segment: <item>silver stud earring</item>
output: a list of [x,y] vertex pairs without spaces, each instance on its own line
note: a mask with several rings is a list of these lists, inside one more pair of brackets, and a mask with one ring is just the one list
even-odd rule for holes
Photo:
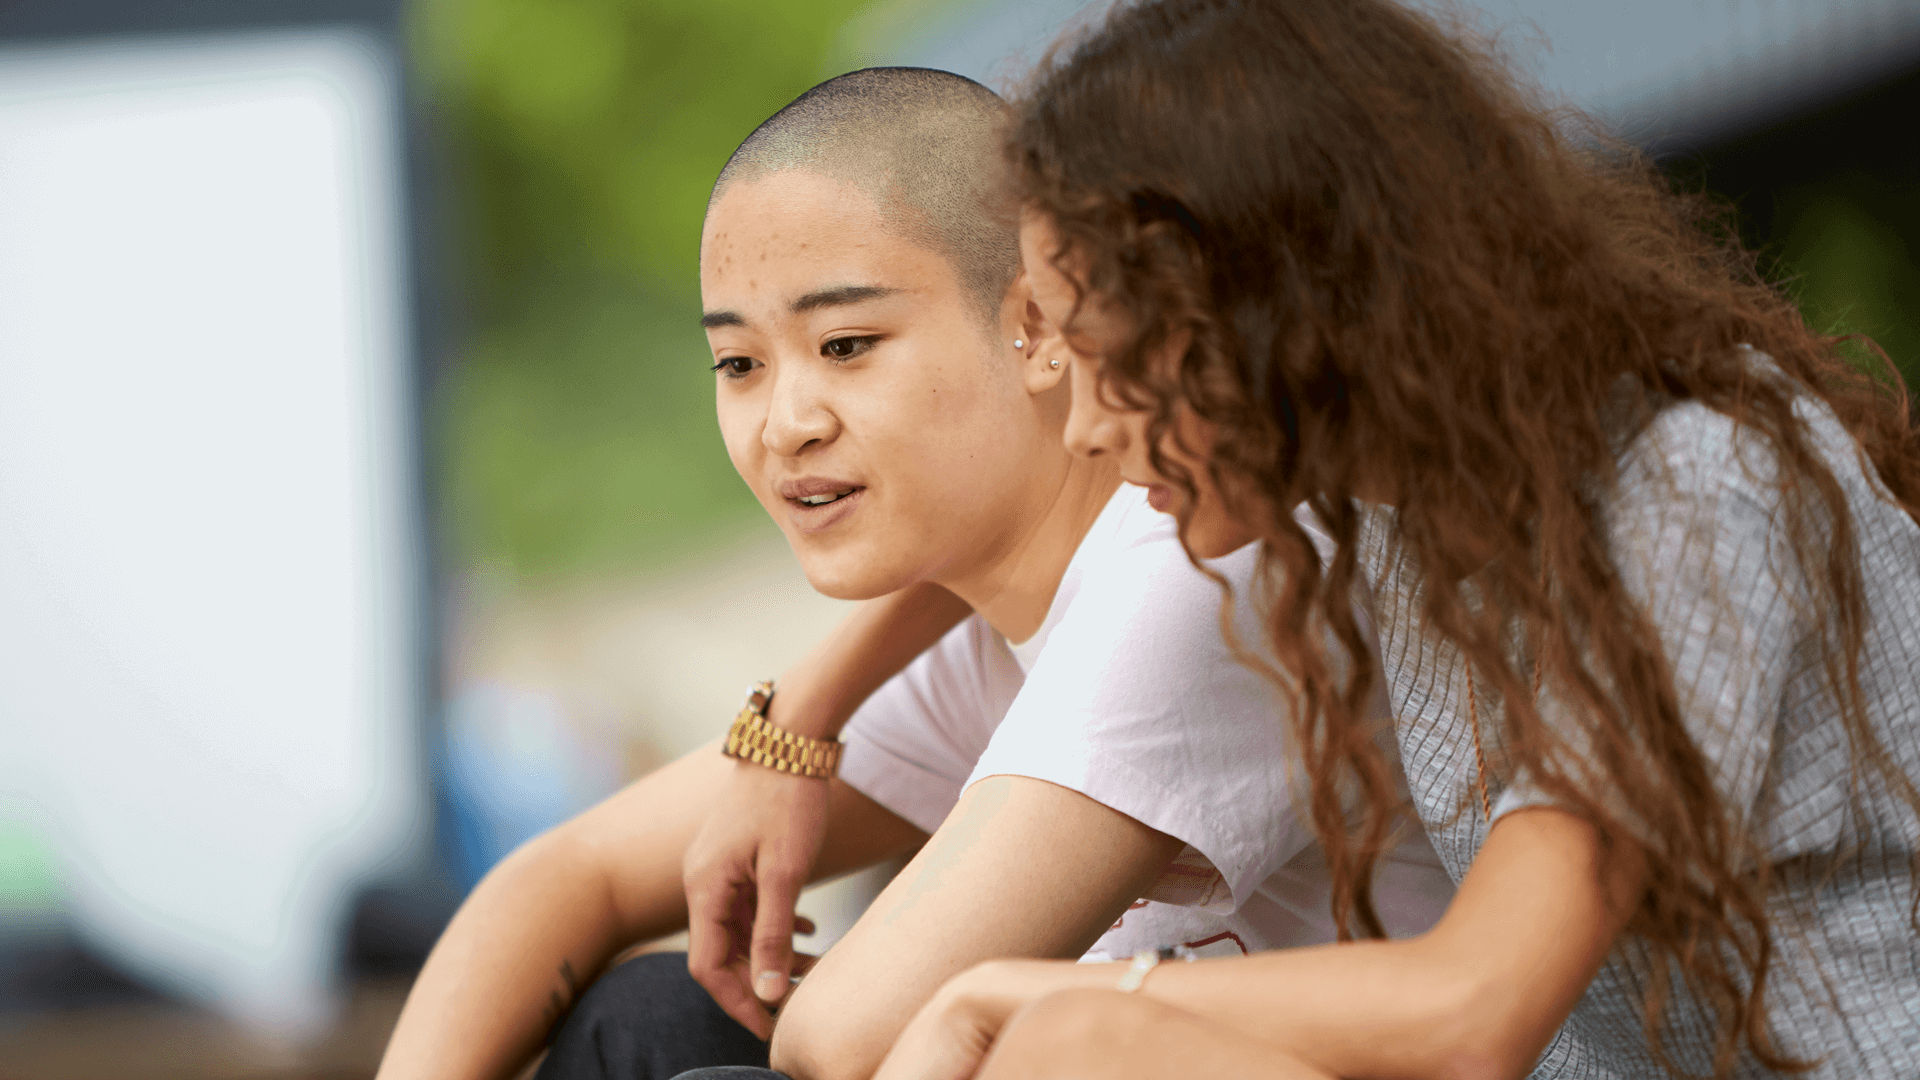
[[1013,346],[1017,349],[1023,349],[1026,343],[1025,343],[1024,339],[1014,339]]
[[1058,369],[1060,366],[1060,362],[1056,359],[1054,359],[1049,362],[1051,369]]

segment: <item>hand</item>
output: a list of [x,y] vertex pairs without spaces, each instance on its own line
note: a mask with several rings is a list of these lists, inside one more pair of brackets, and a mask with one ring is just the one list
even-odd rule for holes
[[[790,989],[794,963],[795,903],[819,853],[828,817],[829,781],[795,776],[744,761],[736,763],[716,806],[685,853],[683,875],[689,910],[689,970],[727,1013],[763,1040],[771,1036],[772,1019],[768,1006],[782,1001]],[[813,926],[801,920],[807,934]]]
[[979,964],[947,981],[907,1025],[872,1080],[971,1080],[1007,1020],[1021,1007],[1056,991],[1074,988],[1112,988],[1125,966],[1116,964],[1079,964],[1068,961],[1000,960]]

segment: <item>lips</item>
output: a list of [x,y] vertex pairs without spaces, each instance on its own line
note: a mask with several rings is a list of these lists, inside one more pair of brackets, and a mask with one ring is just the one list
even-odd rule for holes
[[786,500],[816,504],[823,499],[829,502],[859,489],[865,486],[849,480],[821,477],[806,477],[782,482],[778,487],[779,494]]
[[801,530],[811,532],[823,529],[843,519],[855,509],[865,491],[865,486],[852,481],[835,478],[811,477],[783,482],[777,491],[787,503],[792,521]]

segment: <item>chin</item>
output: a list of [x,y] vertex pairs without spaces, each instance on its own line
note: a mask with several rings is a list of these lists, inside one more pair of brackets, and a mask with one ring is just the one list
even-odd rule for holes
[[1185,540],[1190,551],[1199,558],[1210,559],[1227,555],[1259,539],[1258,534],[1237,522],[1219,519],[1217,515],[1203,515],[1189,523]]
[[899,579],[899,575],[874,571],[875,561],[849,552],[809,553],[795,546],[795,554],[811,587],[821,594],[834,599],[859,601],[884,596],[917,582]]

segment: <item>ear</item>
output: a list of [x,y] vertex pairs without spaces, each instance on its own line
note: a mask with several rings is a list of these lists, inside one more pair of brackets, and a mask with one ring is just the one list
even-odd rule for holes
[[1006,344],[1020,365],[1024,384],[1029,394],[1038,395],[1052,390],[1065,380],[1070,353],[1062,337],[1034,301],[1026,276],[1023,270],[1009,291],[1004,311],[1009,338]]

